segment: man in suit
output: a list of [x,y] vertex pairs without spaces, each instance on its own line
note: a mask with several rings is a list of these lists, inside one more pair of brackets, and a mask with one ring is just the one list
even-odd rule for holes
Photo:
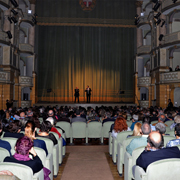
[[158,132],[157,132],[154,131],[149,134],[147,142],[147,146],[146,148],[141,154],[138,158],[136,162],[136,165],[142,167],[146,172],[147,167],[152,163],[156,161],[171,158],[180,158],[180,152],[178,147],[174,147],[162,148],[162,147],[164,144],[164,140],[162,135]]
[[91,103],[90,102],[91,90],[92,92],[91,87],[90,89],[88,85],[86,89],[87,90],[85,90],[87,98],[87,103]]
[[75,95],[75,104],[76,102],[76,97],[77,99],[79,104],[79,91],[78,87],[76,87],[74,97]]
[[72,118],[71,123],[76,122],[86,122],[86,119],[81,117],[80,116],[80,110],[76,110],[76,114],[75,112],[76,116],[77,117]]

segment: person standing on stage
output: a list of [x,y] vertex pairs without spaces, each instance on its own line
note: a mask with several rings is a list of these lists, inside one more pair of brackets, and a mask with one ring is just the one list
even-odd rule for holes
[[75,95],[75,104],[76,102],[76,97],[78,101],[79,104],[79,94],[80,96],[78,87],[76,87],[74,97]]
[[91,103],[90,102],[91,90],[92,92],[91,87],[90,89],[88,85],[86,89],[87,90],[85,90],[87,98],[87,103]]

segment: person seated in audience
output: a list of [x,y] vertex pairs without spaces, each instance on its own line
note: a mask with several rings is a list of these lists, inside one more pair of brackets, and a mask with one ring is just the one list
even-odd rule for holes
[[[159,115],[158,120],[158,122],[164,123],[166,119],[166,116],[164,114],[160,114],[162,115]],[[153,126],[154,126],[158,123],[154,123]],[[166,128],[168,125],[165,124]]]
[[[11,156],[11,146],[9,142],[5,141],[0,139],[0,147],[4,148],[8,150]],[[0,136],[1,136],[3,132],[2,129],[3,131],[3,126],[1,120],[0,122]]]
[[115,119],[111,117],[111,113],[110,112],[106,112],[104,116],[104,118],[102,118],[102,124],[105,124],[103,123],[111,121],[115,122]]
[[139,122],[137,122],[134,127],[133,134],[132,135],[128,135],[127,138],[129,137],[136,136],[141,136],[141,128],[142,124]]
[[15,176],[14,175],[13,173],[8,170],[4,170],[0,171],[0,179],[5,180],[21,180]]
[[164,145],[164,139],[162,135],[158,132],[153,131],[153,132],[150,133],[147,139],[147,146],[143,152],[140,155],[137,159],[136,161],[136,165],[142,167],[146,172],[147,167],[152,163],[159,160],[171,158],[180,158],[180,151],[178,147],[172,147],[162,148]]
[[151,123],[153,121],[157,121],[158,119],[158,115],[157,117],[158,114],[156,110],[153,110],[151,118]]
[[151,123],[151,118],[148,116],[144,116],[146,117],[143,117],[142,123],[147,122],[151,127],[151,129],[152,131],[156,131],[155,126],[154,127]]
[[138,119],[138,115],[134,114],[132,118],[132,124],[130,128],[133,132],[134,129],[134,126],[138,121],[139,123]]
[[155,125],[156,131],[160,133],[160,134],[164,136],[166,131],[166,127],[164,123],[159,123],[161,122],[158,123]]
[[123,131],[131,131],[131,130],[128,126],[125,119],[121,116],[117,118],[115,122],[114,128],[112,132],[111,136],[116,138],[118,134],[119,133]]
[[41,125],[40,130],[41,132],[36,135],[38,137],[42,137],[52,140],[54,145],[56,145],[58,142],[55,136],[51,133],[49,133],[52,127],[51,123],[48,121],[43,121]]
[[76,122],[86,122],[86,119],[81,117],[80,114],[80,110],[76,110],[76,111],[75,115],[77,116],[71,119],[71,123]]
[[[4,159],[4,162],[10,162],[22,164],[28,166],[32,169],[33,173],[36,173],[40,171],[43,167],[43,165],[40,159],[37,155],[33,147],[33,143],[30,138],[29,138],[26,136],[19,138],[16,143],[15,148],[16,153],[13,156],[7,157]],[[30,159],[29,156],[29,152],[33,157],[33,159]]]
[[141,128],[141,132],[142,136],[139,138],[135,138],[131,140],[130,144],[126,147],[126,151],[131,155],[132,155],[133,150],[141,146],[146,146],[147,144],[147,138],[151,131],[151,126],[146,122],[142,124]]
[[29,137],[33,142],[34,146],[34,147],[38,147],[43,149],[46,153],[47,156],[48,154],[48,153],[46,145],[44,141],[39,139],[36,139],[35,134],[36,129],[35,124],[33,121],[30,120],[26,123],[25,128],[25,136]]
[[20,121],[18,120],[12,120],[12,122],[10,122],[8,128],[7,129],[8,131],[4,133],[4,137],[8,137],[19,138],[24,136],[24,134],[19,132],[21,131],[21,126],[22,125]]
[[180,115],[176,115],[178,116],[175,116],[174,121],[175,122],[171,124],[170,129],[172,130],[176,125],[176,124],[180,123]]
[[175,71],[179,71],[180,69],[178,64],[175,69]]
[[175,146],[180,145],[180,124],[176,124],[175,129],[174,133],[175,131],[175,135],[176,139],[171,140],[167,143],[166,147],[171,147]]

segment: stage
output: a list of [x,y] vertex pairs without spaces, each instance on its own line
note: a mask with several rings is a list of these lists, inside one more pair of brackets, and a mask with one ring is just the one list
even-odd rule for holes
[[54,102],[56,103],[52,102],[39,102],[33,105],[38,106],[45,106],[43,107],[50,106],[52,107],[58,105],[59,107],[62,106],[67,106],[76,107],[81,106],[85,108],[90,107],[91,107],[95,108],[96,106],[100,107],[101,106],[113,106],[111,107],[120,106],[118,107],[125,106],[135,106],[137,105],[131,102],[94,102],[88,103],[82,102],[78,103],[68,102]]

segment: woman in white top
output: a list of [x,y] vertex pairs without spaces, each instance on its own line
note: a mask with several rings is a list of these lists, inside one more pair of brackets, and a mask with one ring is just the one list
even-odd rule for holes
[[112,132],[112,135],[111,136],[116,138],[118,133],[122,132],[123,131],[131,131],[131,130],[128,126],[126,122],[126,119],[125,119],[121,116],[117,118],[115,122],[114,128]]

